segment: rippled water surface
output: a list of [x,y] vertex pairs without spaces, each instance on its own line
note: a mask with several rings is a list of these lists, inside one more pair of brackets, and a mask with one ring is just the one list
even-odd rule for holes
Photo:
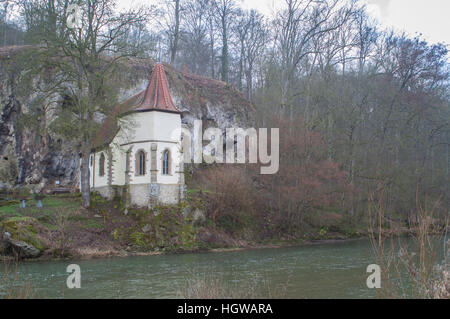
[[[254,282],[264,282],[261,287],[272,290],[274,297],[303,298],[360,298],[375,297],[377,293],[366,287],[366,266],[375,262],[370,255],[370,243],[366,241],[352,241],[340,243],[315,245],[299,247],[271,249],[262,249],[219,253],[183,254],[104,259],[78,261],[34,262],[21,264],[18,270],[21,280],[31,283],[36,297],[45,298],[178,298],[180,289],[190,280],[201,277],[214,277],[238,287],[248,287]],[[81,268],[81,289],[67,289],[66,284],[67,274],[66,267],[71,263],[77,263]]]

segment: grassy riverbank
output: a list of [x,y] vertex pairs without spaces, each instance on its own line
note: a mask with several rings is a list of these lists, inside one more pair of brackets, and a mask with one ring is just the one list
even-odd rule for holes
[[307,244],[319,241],[336,240],[364,237],[365,233],[363,227],[345,228],[338,223],[332,226],[329,222],[324,225],[305,225],[304,231],[294,235],[265,238],[250,221],[243,225],[236,225],[224,222],[214,223],[201,213],[201,204],[197,201],[187,202],[176,206],[158,207],[153,210],[137,209],[130,209],[128,215],[123,214],[123,203],[119,200],[107,201],[97,195],[93,196],[91,210],[80,209],[80,198],[77,194],[50,195],[43,199],[43,208],[37,208],[35,200],[27,200],[27,208],[21,208],[17,200],[3,201],[0,207],[0,227],[9,232],[17,239],[34,243],[42,252],[39,259],[81,258],[159,254],[169,252],[215,251],[256,248],[294,246]]

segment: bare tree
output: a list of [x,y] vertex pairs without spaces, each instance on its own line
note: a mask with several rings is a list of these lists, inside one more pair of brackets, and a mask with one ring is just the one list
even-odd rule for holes
[[[186,3],[184,13],[185,19],[182,30],[181,45],[180,49],[181,49],[183,53],[179,58],[180,63],[187,66],[194,74],[207,75],[210,61],[210,43],[208,40],[209,17],[208,6],[208,0],[195,0]],[[204,62],[208,60],[208,64]]]
[[228,83],[229,77],[229,47],[228,49],[229,34],[236,12],[236,4],[234,0],[211,0],[213,8],[214,8],[216,24],[219,26],[222,38],[221,63],[221,80]]
[[269,38],[269,32],[265,24],[263,16],[254,10],[251,10],[247,12],[240,12],[240,16],[235,26],[235,32],[237,35],[239,42],[239,62],[238,85],[239,89],[243,90],[243,79],[245,76],[246,88],[246,95],[251,101],[253,88],[253,81],[255,64],[258,58],[260,58],[263,52]]
[[208,27],[209,32],[210,48],[210,55],[211,73],[211,77],[215,79],[215,32],[214,13],[213,6],[211,5],[208,7],[210,8],[209,13],[208,19],[208,23],[209,29]]
[[[44,5],[40,3],[31,9],[39,11],[45,22],[49,22],[35,32],[35,40],[42,45],[33,52],[36,58],[40,57],[43,64],[50,63],[58,80],[51,89],[62,94],[64,99],[55,110],[57,116],[52,125],[54,130],[79,144],[81,161],[81,183],[82,203],[83,207],[90,207],[89,164],[89,158],[93,144],[93,140],[96,136],[101,125],[100,118],[113,115],[112,108],[116,103],[116,96],[109,80],[114,69],[118,62],[124,58],[135,54],[124,39],[131,26],[137,26],[145,21],[150,13],[143,8],[133,9],[120,13],[114,13],[114,0],[85,0],[80,4],[81,26],[72,28],[68,26],[68,20],[70,13],[67,9],[71,1],[49,1]],[[54,29],[55,27],[55,32],[47,32]]]
[[314,48],[311,43],[313,39],[337,29],[344,23],[346,19],[334,20],[338,23],[331,24],[327,23],[337,14],[349,17],[351,10],[345,7],[340,9],[338,6],[339,0],[286,0],[287,8],[279,14],[275,22],[278,27],[276,39],[279,52],[280,52],[282,82],[281,87],[282,92],[281,107],[288,107],[291,119],[293,116],[293,108],[292,99],[295,95],[292,91],[292,86],[299,67],[304,58],[311,54],[315,53]]
[[170,35],[169,40],[170,38],[170,63],[175,64],[176,57],[179,46],[180,33],[181,15],[182,8],[181,7],[180,0],[165,0],[171,3],[169,8],[173,10],[173,16],[169,30]]

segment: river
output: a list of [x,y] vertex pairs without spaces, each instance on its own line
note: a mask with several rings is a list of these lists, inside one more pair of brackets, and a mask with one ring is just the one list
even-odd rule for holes
[[[31,284],[35,297],[42,298],[179,298],[179,291],[195,278],[218,278],[222,281],[243,289],[255,282],[264,282],[259,289],[272,289],[274,297],[299,298],[369,298],[376,297],[376,291],[366,287],[366,267],[376,261],[371,256],[370,242],[364,240],[326,244],[319,244],[297,247],[246,250],[215,253],[175,254],[73,261],[54,261],[21,263],[17,270],[20,281]],[[66,280],[69,275],[66,271],[67,266],[72,263],[79,264],[81,271],[81,289],[67,289]]]

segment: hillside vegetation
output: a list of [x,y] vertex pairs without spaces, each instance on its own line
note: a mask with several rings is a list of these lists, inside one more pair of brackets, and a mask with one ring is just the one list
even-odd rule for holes
[[[190,196],[201,203],[208,229],[220,230],[237,240],[255,241],[325,237],[342,234],[355,237],[367,230],[369,207],[383,198],[385,223],[394,222],[404,229],[411,229],[419,214],[418,208],[434,203],[436,224],[445,225],[450,204],[449,177],[450,104],[448,50],[444,43],[429,43],[421,37],[385,30],[369,16],[363,3],[338,0],[286,0],[271,18],[252,10],[242,10],[234,0],[214,1],[198,0],[185,2],[174,1],[164,7],[131,8],[121,17],[113,10],[114,0],[91,0],[103,14],[82,16],[85,25],[107,25],[117,31],[111,41],[105,41],[111,34],[104,28],[97,34],[88,28],[77,34],[66,27],[63,2],[33,1],[28,6],[18,4],[22,34],[12,46],[1,49],[0,122],[0,175],[2,183],[14,187],[29,185],[38,193],[58,180],[65,185],[76,185],[80,156],[86,164],[99,121],[95,115],[106,116],[113,106],[143,91],[155,60],[164,60],[175,103],[183,110],[183,123],[189,127],[195,119],[202,119],[205,127],[215,125],[222,129],[233,126],[280,129],[280,171],[272,175],[259,175],[256,165],[199,165],[186,168]],[[65,135],[49,123],[56,120],[65,130]],[[84,207],[89,205],[89,191],[83,193]]]

